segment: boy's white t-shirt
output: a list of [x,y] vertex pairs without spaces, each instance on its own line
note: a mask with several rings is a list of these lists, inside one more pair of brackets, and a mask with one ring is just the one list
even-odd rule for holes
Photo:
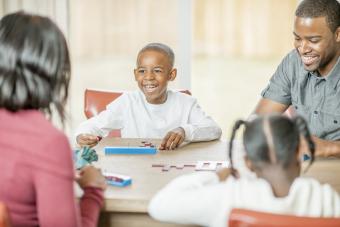
[[219,227],[226,227],[228,222],[228,217],[232,208],[241,208],[272,213],[297,215],[302,216],[329,217],[340,217],[340,197],[328,184],[321,185],[316,179],[299,177],[295,179],[290,189],[289,195],[283,198],[274,197],[271,187],[267,181],[257,178],[249,178],[245,177],[238,179],[230,177],[224,182],[219,182],[217,175],[212,172],[200,172],[178,177],[156,194],[149,204],[149,213],[152,217],[161,221],[172,222],[184,224],[195,224],[204,226]]
[[82,133],[87,133],[102,136],[107,136],[110,131],[114,129],[120,129],[122,138],[162,138],[170,131],[181,126],[185,131],[185,141],[205,141],[217,139],[221,136],[221,129],[201,108],[198,104],[196,99],[186,94],[169,90],[167,92],[167,99],[165,103],[156,105],[148,103],[143,93],[139,89],[138,91],[128,92],[124,93],[119,97],[107,106],[106,110],[102,111],[99,115],[95,116],[81,124],[76,131],[76,136]]

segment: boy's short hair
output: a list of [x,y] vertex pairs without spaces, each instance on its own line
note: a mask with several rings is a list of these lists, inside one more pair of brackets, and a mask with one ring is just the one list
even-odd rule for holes
[[326,17],[326,20],[331,31],[334,32],[340,25],[340,3],[336,0],[303,0],[299,5],[294,14],[298,17],[307,17],[311,18],[320,17]]
[[171,68],[174,66],[174,65],[175,58],[173,50],[168,46],[164,44],[160,43],[150,43],[145,46],[139,51],[138,56],[143,52],[146,51],[150,50],[159,51],[166,54],[169,60]]

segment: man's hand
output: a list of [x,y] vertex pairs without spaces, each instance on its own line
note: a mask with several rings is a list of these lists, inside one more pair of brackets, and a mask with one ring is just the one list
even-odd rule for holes
[[174,129],[167,133],[167,134],[163,139],[161,144],[159,148],[161,150],[173,150],[177,148],[183,142],[185,138],[185,132],[183,128],[181,127],[177,127],[179,128]]
[[336,156],[340,157],[340,141],[330,141],[318,138],[319,137],[313,136],[312,137],[313,142],[314,140],[316,150],[315,151],[315,156],[324,157]]
[[97,145],[101,138],[101,137],[89,134],[81,134],[76,137],[76,139],[77,143],[82,147],[87,146],[92,147],[96,145]]

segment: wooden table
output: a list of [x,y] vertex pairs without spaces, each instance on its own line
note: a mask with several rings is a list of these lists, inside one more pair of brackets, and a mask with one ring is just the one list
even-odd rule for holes
[[[95,165],[107,171],[127,175],[132,177],[132,185],[122,188],[109,186],[105,193],[105,203],[100,220],[100,226],[112,226],[116,227],[125,226],[133,227],[154,226],[181,226],[172,224],[158,222],[150,218],[147,213],[147,206],[152,196],[169,182],[177,176],[195,171],[194,167],[186,167],[183,169],[172,169],[167,172],[163,172],[160,167],[152,167],[153,164],[194,164],[198,161],[223,161],[228,160],[227,155],[227,145],[226,141],[218,141],[193,143],[173,151],[161,151],[154,155],[104,155],[103,151],[105,146],[124,146],[138,144],[141,140],[132,139],[104,138],[95,148],[99,156],[99,160]],[[322,182],[330,183],[340,193],[340,178],[338,175],[340,172],[340,159],[332,160],[317,160],[305,175],[314,176]],[[235,167],[239,170],[240,174],[248,176],[252,174],[245,166],[243,159],[244,152],[240,142],[236,142],[235,145],[234,159]],[[157,146],[161,140],[148,140]]]
[[[315,178],[321,182],[321,183],[325,183],[330,184],[340,195],[340,159],[338,158],[317,158],[310,168],[306,173],[302,173],[303,176],[306,176]],[[305,168],[308,165],[305,161],[302,166]]]

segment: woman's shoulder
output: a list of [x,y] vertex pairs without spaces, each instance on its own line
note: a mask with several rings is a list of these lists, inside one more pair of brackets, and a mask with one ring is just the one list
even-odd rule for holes
[[15,113],[5,113],[8,124],[4,124],[4,128],[14,132],[8,135],[10,141],[11,140],[13,144],[13,152],[18,152],[20,158],[16,161],[20,163],[31,166],[33,170],[41,170],[46,173],[50,172],[59,173],[63,175],[71,176],[72,172],[70,172],[72,165],[72,155],[71,150],[67,136],[59,129],[58,129],[46,118],[44,114],[36,110],[28,110]]

